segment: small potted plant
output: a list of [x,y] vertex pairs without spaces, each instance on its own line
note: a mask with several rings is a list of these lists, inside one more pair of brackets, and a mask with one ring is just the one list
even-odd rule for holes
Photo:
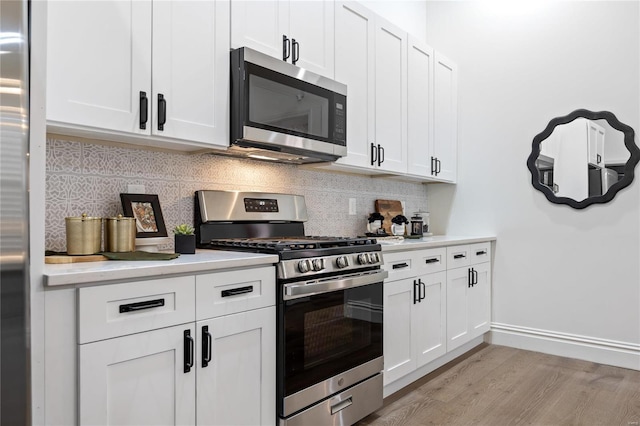
[[194,233],[194,228],[189,224],[180,224],[175,227],[173,231],[175,239],[175,253],[186,254],[195,254],[196,237]]

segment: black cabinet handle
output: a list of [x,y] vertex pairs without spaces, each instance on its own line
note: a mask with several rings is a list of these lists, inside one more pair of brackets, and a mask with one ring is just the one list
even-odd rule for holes
[[420,291],[420,301],[426,298],[426,284],[419,279]]
[[184,330],[184,373],[188,373],[194,365],[194,340],[190,334],[190,330]]
[[164,130],[164,125],[166,122],[166,101],[163,95],[164,94],[158,94],[158,128],[159,132]]
[[465,258],[467,256],[464,254],[457,254],[452,257],[455,259]]
[[119,312],[124,313],[142,310],[160,307],[165,305],[165,299],[153,299],[155,300],[150,300],[139,302],[121,305],[119,307]]
[[292,38],[292,64],[296,64],[299,59],[300,49],[300,45],[296,40]]
[[379,167],[382,163],[383,163],[385,159],[384,154],[384,148],[380,145],[378,143],[378,160],[377,162]]
[[418,291],[417,286],[418,288],[418,284],[417,280],[414,279],[413,282],[413,304],[415,304],[419,302],[419,298]]
[[405,263],[401,263],[392,265],[392,269],[398,269],[405,268],[409,266],[408,263],[404,262]]
[[290,55],[290,41],[286,35],[283,35],[283,61],[287,61]]
[[208,326],[202,326],[202,368],[206,368],[211,361],[212,355],[212,337],[208,330]]
[[601,162],[601,155],[599,154],[597,154],[597,164],[600,164]]
[[139,123],[139,129],[146,129],[146,124],[148,120],[148,100],[146,92],[140,90],[140,96],[139,100],[140,104]]
[[373,143],[371,143],[371,166],[372,166],[376,163],[377,159],[377,152],[378,152],[375,144]]
[[441,162],[440,160],[436,158],[436,167],[437,165],[436,171],[436,175],[438,175],[441,171]]
[[473,277],[473,285],[476,286],[474,285],[478,284],[478,272],[473,268],[472,267]]
[[487,254],[487,251],[485,250],[480,250],[482,251],[477,251],[476,254],[478,256]]
[[431,259],[426,259],[425,262],[426,264],[437,263],[440,261],[439,258],[429,258]]
[[436,159],[435,157],[431,156],[431,175],[434,175],[436,171],[435,163]]
[[241,294],[250,293],[253,291],[253,286],[245,286],[247,287],[242,287],[226,290],[221,291],[221,297],[227,297]]
[[473,286],[473,277],[472,268],[469,268],[468,271],[468,288],[474,287]]

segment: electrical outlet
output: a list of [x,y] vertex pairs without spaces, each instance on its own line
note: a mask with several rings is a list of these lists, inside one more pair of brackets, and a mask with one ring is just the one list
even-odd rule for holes
[[356,199],[354,198],[349,198],[349,215],[356,215]]
[[127,192],[131,194],[145,194],[146,192],[145,185],[135,184],[128,184],[127,187]]

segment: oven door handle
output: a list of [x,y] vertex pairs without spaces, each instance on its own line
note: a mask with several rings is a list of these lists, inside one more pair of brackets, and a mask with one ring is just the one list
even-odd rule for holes
[[368,285],[381,282],[388,277],[388,272],[383,270],[378,271],[351,275],[351,276],[326,279],[326,280],[311,281],[301,284],[297,283],[285,284],[283,297],[284,301],[312,295],[331,292]]

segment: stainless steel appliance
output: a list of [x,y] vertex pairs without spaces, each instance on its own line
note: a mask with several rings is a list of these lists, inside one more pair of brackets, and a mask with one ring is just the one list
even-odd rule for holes
[[28,173],[29,114],[29,6],[27,1],[1,1],[0,6],[0,284],[0,357],[2,361],[0,375],[0,424],[30,424],[29,373],[29,353],[28,335],[29,321],[28,312],[29,292],[28,223],[29,219],[27,178]]
[[298,425],[321,424],[350,425],[382,406],[383,334],[383,281],[388,275],[381,268],[383,260],[380,246],[374,238],[353,238],[305,236],[304,229],[307,213],[303,197],[293,195],[243,192],[197,191],[195,199],[196,232],[198,247],[278,254],[280,260],[277,266],[277,411],[280,425]]
[[244,47],[231,51],[231,139],[230,148],[222,154],[244,156],[259,159],[294,163],[298,164],[333,161],[347,154],[346,143],[346,118],[347,86],[340,83],[248,48]]

